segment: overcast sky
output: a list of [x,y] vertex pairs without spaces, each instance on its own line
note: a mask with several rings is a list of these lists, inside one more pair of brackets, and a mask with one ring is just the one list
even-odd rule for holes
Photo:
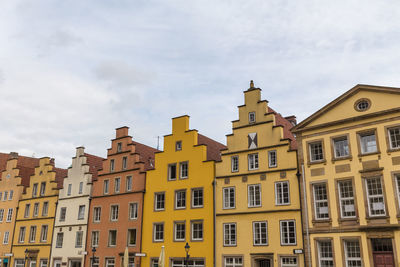
[[171,118],[184,114],[191,115],[190,127],[225,144],[225,135],[231,133],[231,121],[238,118],[237,106],[243,104],[243,91],[249,87],[249,80],[254,79],[256,87],[262,88],[262,98],[268,100],[270,106],[285,116],[294,114],[301,121],[326,104],[358,83],[400,87],[400,1],[293,1],[237,0],[233,1],[141,0],[2,0],[0,6],[0,152],[16,151],[23,155],[40,157],[47,156],[54,157],[59,168],[69,166],[76,147],[84,144],[87,152],[105,157],[116,127],[130,126],[130,133],[136,141],[157,147],[157,137],[171,133]]

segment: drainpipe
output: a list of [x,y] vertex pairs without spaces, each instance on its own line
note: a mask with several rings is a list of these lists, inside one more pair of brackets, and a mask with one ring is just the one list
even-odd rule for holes
[[214,181],[212,182],[213,188],[213,266],[215,267],[216,265],[216,198],[215,200],[216,192],[216,187],[215,168],[215,161],[214,164]]
[[304,164],[301,165],[302,171],[302,175],[303,189],[304,207],[305,214],[306,218],[306,232],[308,251],[308,255],[309,259],[310,267],[312,266],[311,255],[310,238],[309,231],[309,227],[308,222],[309,224],[308,211],[308,204],[306,194],[305,174],[304,168]]

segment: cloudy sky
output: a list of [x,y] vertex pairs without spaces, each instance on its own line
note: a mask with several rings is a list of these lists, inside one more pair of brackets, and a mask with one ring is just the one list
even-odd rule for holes
[[104,156],[117,127],[128,125],[133,139],[151,146],[157,146],[157,137],[171,133],[171,117],[187,114],[191,116],[190,127],[225,144],[225,135],[231,132],[231,120],[237,119],[237,106],[243,103],[242,91],[249,87],[249,81],[253,78],[256,86],[262,88],[262,98],[269,100],[270,106],[285,116],[295,114],[301,121],[333,99],[359,83],[400,87],[400,1],[326,1],[204,0],[198,1],[176,0],[5,0],[0,3],[0,152],[16,151],[23,155],[48,156],[56,158],[56,166],[68,167],[77,146],[84,145],[89,153]]

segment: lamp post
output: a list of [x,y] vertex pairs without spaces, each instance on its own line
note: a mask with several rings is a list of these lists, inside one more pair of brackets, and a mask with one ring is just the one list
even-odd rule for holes
[[92,250],[92,262],[91,267],[93,267],[95,262],[95,257],[96,247],[93,247]]
[[188,264],[190,256],[189,253],[190,247],[188,243],[187,242],[185,246],[186,256],[186,260],[185,258],[186,263],[186,267],[188,267]]
[[25,257],[24,261],[25,259],[24,263],[24,267],[26,267],[26,265],[28,257],[28,249],[26,249],[24,253],[25,253]]

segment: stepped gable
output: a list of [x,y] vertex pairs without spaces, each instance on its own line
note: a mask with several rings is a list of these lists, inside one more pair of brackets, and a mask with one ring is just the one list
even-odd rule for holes
[[146,145],[140,143],[135,141],[132,141],[132,144],[134,144],[136,148],[135,150],[140,156],[140,161],[142,161],[145,165],[145,171],[152,169],[154,169],[154,153],[159,152],[161,151]]
[[198,145],[206,145],[207,147],[207,160],[221,161],[221,150],[227,149],[228,148],[224,145],[218,142],[203,135],[199,134],[198,135]]
[[0,172],[4,171],[6,169],[7,161],[7,160],[13,158],[11,157],[16,157],[18,158],[17,167],[22,167],[35,168],[39,163],[39,159],[31,157],[21,156],[16,153],[13,155],[11,154],[15,152],[13,152],[9,154],[5,153],[0,153]]
[[57,168],[55,166],[53,170],[56,172],[56,176],[55,179],[57,183],[57,189],[59,189],[63,188],[63,181],[66,176],[67,178],[68,171],[67,173],[67,169]]
[[291,122],[290,122],[274,110],[272,108],[268,107],[268,111],[269,113],[273,113],[275,117],[276,126],[283,126],[283,134],[285,139],[289,139],[290,141],[290,146],[292,150],[296,150],[298,146],[295,138],[291,131],[292,128],[294,127]]
[[85,155],[87,159],[86,163],[89,165],[89,173],[92,174],[92,181],[95,180],[97,180],[99,170],[103,169],[102,168],[103,160],[105,160],[104,158],[90,154],[86,153],[84,153],[84,157]]

